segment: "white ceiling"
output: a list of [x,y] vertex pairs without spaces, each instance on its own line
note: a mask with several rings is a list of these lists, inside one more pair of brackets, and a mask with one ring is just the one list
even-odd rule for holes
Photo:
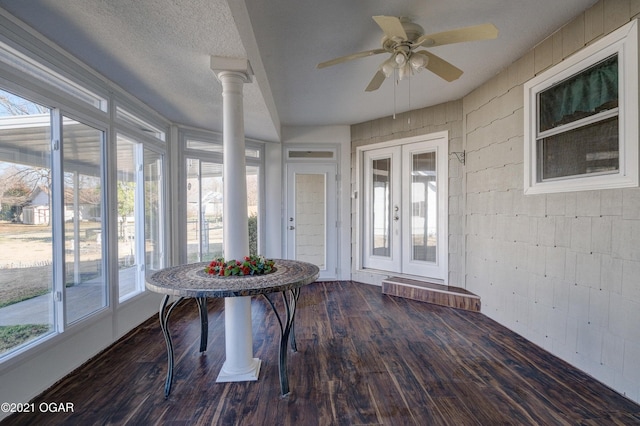
[[[244,86],[245,133],[248,137],[270,141],[280,140],[280,126],[347,125],[461,98],[500,71],[564,24],[592,5],[596,0],[365,0],[182,0],[0,0],[0,5],[172,121],[180,124],[222,131],[222,89],[210,68],[210,56],[248,58],[255,74],[253,82]],[[435,47],[431,51],[465,71],[460,79],[449,84],[426,70],[395,86],[389,78],[377,92],[366,93],[364,89],[386,55],[380,55],[359,59],[320,70],[315,68],[317,63],[339,56],[380,47],[382,32],[372,19],[374,15],[408,16],[430,33],[490,22],[499,29],[498,39]]]

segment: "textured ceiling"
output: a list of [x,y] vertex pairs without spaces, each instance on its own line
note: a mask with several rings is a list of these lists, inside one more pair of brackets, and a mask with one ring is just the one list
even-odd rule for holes
[[[0,5],[175,123],[220,131],[222,126],[222,103],[221,86],[210,69],[210,55],[249,59],[255,73],[254,82],[244,86],[246,136],[271,141],[280,140],[280,125],[293,126],[351,124],[460,98],[496,74],[565,23],[593,4],[596,0],[421,0],[399,0],[392,2],[381,0],[234,0],[230,2],[223,0],[32,0],[28,1],[0,0]],[[370,16],[381,14],[410,17],[430,33],[490,22],[500,30],[499,39],[436,47],[431,51],[466,71],[459,80],[449,83],[428,72],[422,72],[396,85],[387,80],[377,92],[365,93],[364,89],[386,55],[381,55],[360,59],[321,70],[314,68],[317,63],[343,55],[379,47],[382,33]]]

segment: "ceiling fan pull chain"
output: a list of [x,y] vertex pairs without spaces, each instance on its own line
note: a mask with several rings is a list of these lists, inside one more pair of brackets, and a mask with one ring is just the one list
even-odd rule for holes
[[396,87],[399,81],[398,82],[397,75],[398,71],[397,68],[394,68],[394,82],[393,89],[394,107],[393,118],[395,121],[396,117]]
[[408,81],[408,112],[409,110],[408,117],[408,123],[410,126],[411,122],[411,75],[409,75],[407,79]]

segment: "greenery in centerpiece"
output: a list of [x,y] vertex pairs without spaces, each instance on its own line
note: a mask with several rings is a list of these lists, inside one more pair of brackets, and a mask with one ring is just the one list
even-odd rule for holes
[[236,276],[259,275],[267,274],[275,271],[274,264],[276,263],[270,259],[266,259],[264,256],[253,255],[249,256],[245,256],[243,261],[235,260],[231,260],[225,261],[225,259],[221,257],[213,259],[205,269],[206,272],[211,275],[224,276]]

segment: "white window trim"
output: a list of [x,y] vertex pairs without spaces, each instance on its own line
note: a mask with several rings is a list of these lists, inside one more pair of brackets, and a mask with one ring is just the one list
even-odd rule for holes
[[[553,67],[535,77],[524,85],[524,194],[535,194],[631,187],[639,186],[639,130],[638,119],[639,115],[638,74],[638,24],[635,20],[609,34]],[[619,140],[620,168],[618,173],[573,177],[550,181],[538,182],[536,141],[538,122],[538,94],[547,88],[573,75],[577,74],[596,63],[616,53],[618,54],[619,74]]]

